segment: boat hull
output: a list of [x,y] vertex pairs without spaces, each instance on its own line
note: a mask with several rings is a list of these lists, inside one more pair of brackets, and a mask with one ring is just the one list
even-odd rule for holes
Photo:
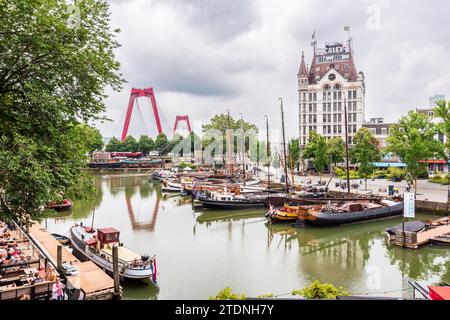
[[196,198],[202,203],[203,207],[210,208],[228,210],[234,210],[252,208],[260,208],[265,207],[265,206],[264,202],[256,202],[234,201],[220,201],[204,200],[200,198]]
[[391,206],[387,206],[364,211],[353,212],[343,213],[331,213],[333,214],[323,212],[315,213],[314,216],[303,220],[305,224],[317,226],[334,226],[338,225],[362,222],[392,217],[400,215],[403,213],[403,203],[398,203]]

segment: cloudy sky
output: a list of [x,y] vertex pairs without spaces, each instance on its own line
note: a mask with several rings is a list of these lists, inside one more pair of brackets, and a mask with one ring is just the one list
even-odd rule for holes
[[[122,29],[119,39],[122,46],[116,53],[122,65],[122,72],[127,81],[122,92],[108,92],[107,115],[115,121],[98,125],[105,136],[120,136],[131,87],[154,87],[165,128],[173,127],[175,116],[187,113],[196,127],[216,113],[223,113],[227,108],[235,118],[241,113],[245,119],[263,127],[265,114],[269,115],[272,127],[280,127],[280,121],[278,97],[283,97],[289,136],[296,136],[298,129],[297,75],[301,54],[304,49],[308,65],[312,60],[311,37],[314,30],[319,44],[329,41],[344,41],[348,37],[343,27],[349,24],[353,38],[356,68],[366,75],[366,118],[382,116],[388,121],[394,121],[410,109],[428,106],[429,97],[439,92],[450,98],[450,65],[448,55],[450,51],[450,29],[448,25],[450,2],[443,0],[426,1],[410,0],[167,0],[110,0],[113,27]],[[130,133],[138,135],[146,130],[153,134],[157,131],[146,100],[140,100],[140,111],[133,114]]]

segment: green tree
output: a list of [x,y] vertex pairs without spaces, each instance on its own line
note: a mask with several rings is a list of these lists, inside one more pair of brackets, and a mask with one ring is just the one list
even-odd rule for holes
[[133,136],[127,136],[125,140],[122,145],[123,146],[121,151],[128,152],[137,152],[139,148],[139,144]]
[[115,152],[122,151],[122,143],[117,138],[113,137],[112,137],[107,144],[105,148],[105,151],[110,152]]
[[304,158],[310,160],[319,174],[320,180],[322,173],[327,167],[330,163],[330,158],[328,152],[327,143],[325,138],[319,134],[314,131],[310,131],[308,142],[306,146],[303,154]]
[[379,161],[380,157],[380,152],[378,146],[378,141],[370,132],[367,128],[360,128],[356,133],[353,140],[354,145],[351,151],[352,159],[352,163],[358,163],[358,173],[360,177],[365,179],[365,188],[367,191],[367,180],[368,176],[374,172],[375,168],[373,162]]
[[345,153],[345,144],[344,140],[340,137],[331,137],[327,142],[328,153],[329,153],[331,163],[333,163],[335,167],[338,163],[340,163],[344,161]]
[[442,142],[439,138],[436,142],[436,151],[438,155],[447,161],[447,164],[450,159],[449,155],[450,151],[450,101],[446,101],[442,100],[437,102],[437,106],[434,109],[434,113],[435,117],[440,118],[442,121],[436,124],[436,130],[438,134],[445,137]]
[[98,151],[102,149],[104,144],[103,142],[103,138],[99,130],[96,128],[83,123],[79,123],[76,129],[80,131],[80,135],[85,143],[88,149],[89,154],[91,157],[94,151]]
[[163,133],[162,133],[158,135],[155,141],[155,142],[154,146],[156,150],[160,151],[161,154],[164,154],[168,152],[169,142],[166,135]]
[[[227,114],[217,114],[212,117],[208,123],[203,125],[202,128],[203,132],[210,130],[218,130],[222,133],[223,145],[224,154],[226,151],[226,133],[227,129],[238,130],[242,129],[245,132],[251,130],[255,133],[258,134],[258,129],[256,125],[250,123],[240,119],[239,120],[235,119]],[[248,137],[245,142],[245,149],[248,153],[250,146]],[[204,146],[209,145],[214,139],[204,139]],[[234,144],[234,149],[237,150],[237,139],[235,139]]]
[[154,142],[149,136],[145,135],[141,135],[141,136],[138,142],[138,150],[146,155],[151,151],[153,150],[154,146]]
[[426,160],[433,156],[436,150],[436,141],[434,138],[435,132],[435,128],[426,115],[410,111],[407,115],[402,117],[399,121],[398,125],[392,126],[387,141],[388,142],[387,151],[398,155],[402,161],[406,164],[407,171],[413,181],[414,181],[415,191],[417,194],[417,179],[420,172],[420,160]]
[[292,139],[289,143],[289,155],[292,160],[293,164],[297,169],[297,171],[299,171],[300,159],[300,146],[299,139]]
[[0,2],[0,164],[0,214],[2,219],[13,219],[26,222],[44,217],[43,205],[57,197],[61,192],[65,193],[79,183],[81,167],[85,165],[89,150],[76,128],[79,122],[87,123],[100,118],[100,114],[105,111],[104,98],[104,87],[108,86],[115,90],[119,90],[123,81],[118,71],[120,66],[113,54],[119,45],[115,39],[117,31],[110,30],[109,6],[105,1],[87,0],[76,2],[80,14],[74,18],[67,2],[52,0],[10,0]]

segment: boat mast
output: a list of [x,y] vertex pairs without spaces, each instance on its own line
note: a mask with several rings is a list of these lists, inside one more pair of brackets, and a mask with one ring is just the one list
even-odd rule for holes
[[243,175],[244,181],[243,183],[245,187],[246,183],[246,178],[245,161],[245,137],[243,125],[243,121],[242,112],[241,115],[241,128],[243,136],[243,143],[241,140],[241,144],[243,144],[243,146],[241,146],[242,152],[242,157]]
[[269,128],[268,115],[265,115],[266,123],[266,152],[268,164],[267,165],[268,183],[268,190],[270,190],[270,172],[271,158],[269,152],[270,154],[269,139]]
[[95,205],[94,203],[93,212],[91,224],[91,230],[93,230],[94,221],[95,213]]
[[286,150],[285,135],[284,116],[283,105],[283,101],[281,97],[279,98],[281,111],[282,129],[283,145],[284,161],[285,181],[286,188],[286,192],[289,193],[288,177],[287,164],[287,157]]
[[349,168],[349,157],[348,138],[348,128],[347,109],[347,101],[345,95],[344,96],[344,107],[345,131],[345,140],[346,160],[346,167],[347,187],[347,191],[349,195],[350,193],[350,187]]

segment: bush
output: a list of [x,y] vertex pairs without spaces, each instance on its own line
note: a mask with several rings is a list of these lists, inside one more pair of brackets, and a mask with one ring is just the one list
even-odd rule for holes
[[385,178],[387,176],[388,172],[387,170],[382,169],[379,169],[375,170],[373,174],[369,177],[372,178]]
[[240,297],[237,293],[232,293],[230,287],[227,287],[222,290],[214,297],[210,297],[209,300],[245,300],[246,298],[247,297],[243,294],[242,293]]
[[[336,168],[335,170],[337,177],[341,179],[347,179],[346,170],[340,168]],[[358,179],[360,178],[358,172],[354,170],[350,170],[349,175],[350,179]]]
[[404,169],[399,168],[395,167],[389,167],[388,169],[388,173],[386,176],[387,179],[404,179],[406,176],[406,170]]
[[308,299],[336,299],[337,296],[348,296],[349,294],[341,287],[336,288],[334,285],[327,283],[321,283],[316,279],[311,285],[306,287],[302,289],[296,290],[292,292],[292,295],[300,295]]
[[430,182],[437,183],[445,185],[447,185],[448,181],[448,175],[442,175],[436,174],[438,175],[434,175],[431,179],[429,179]]

